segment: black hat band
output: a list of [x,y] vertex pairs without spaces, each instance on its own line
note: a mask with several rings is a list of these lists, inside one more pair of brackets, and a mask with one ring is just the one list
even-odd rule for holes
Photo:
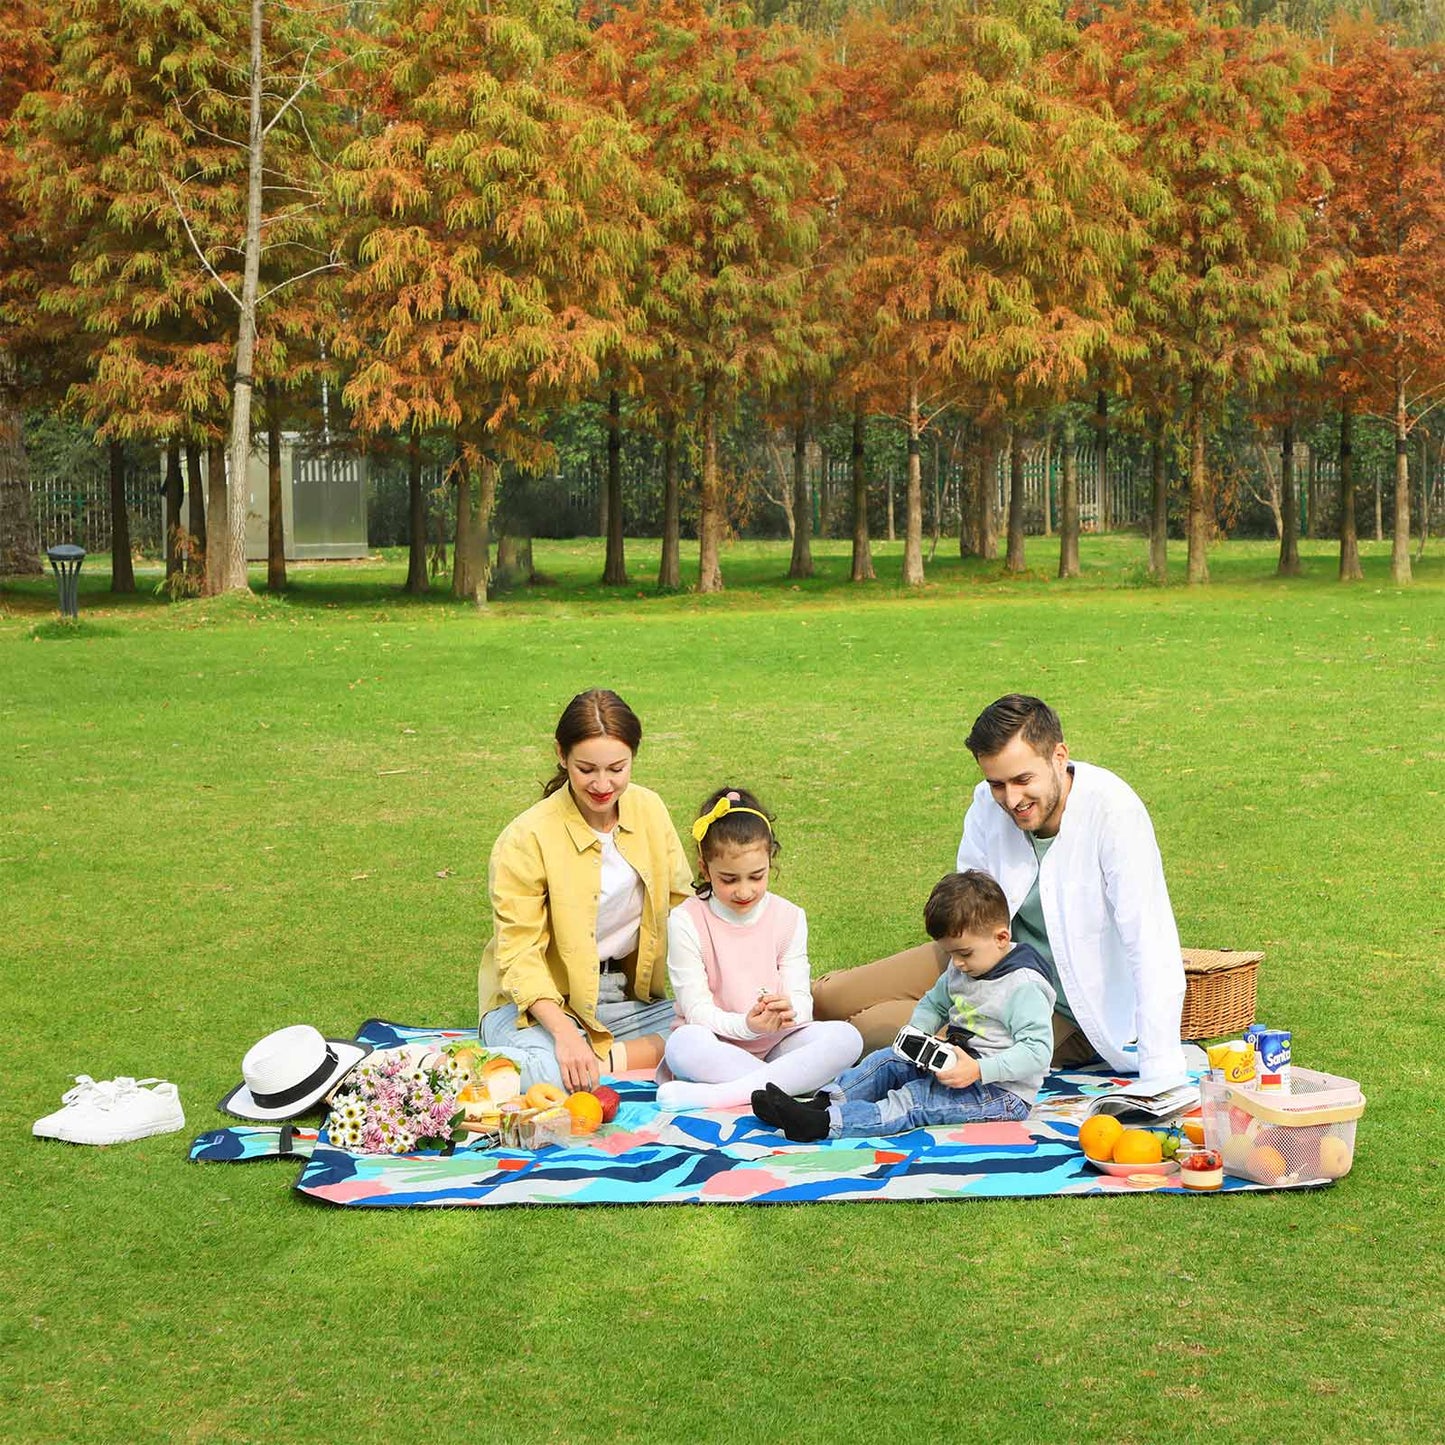
[[252,1090],[251,1098],[258,1107],[269,1109],[284,1107],[299,1101],[325,1082],[338,1063],[337,1055],[328,1043],[322,1064],[309,1076],[297,1084],[286,1089],[272,1093],[262,1093]]

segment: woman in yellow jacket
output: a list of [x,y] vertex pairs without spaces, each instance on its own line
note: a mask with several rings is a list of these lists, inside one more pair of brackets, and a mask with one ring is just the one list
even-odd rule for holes
[[663,998],[666,979],[667,915],[672,907],[691,894],[690,871],[674,826],[659,796],[631,781],[632,762],[641,740],[641,722],[620,697],[607,689],[593,689],[571,699],[554,732],[559,766],[542,799],[504,828],[491,853],[488,879],[494,926],[479,969],[480,1038],[487,1047],[507,1050],[523,1060],[523,1084],[547,1081],[574,1090],[595,1086],[603,1069],[650,1067],[661,1059],[661,1040],[655,1036],[616,1045],[606,1023],[630,997],[643,1002]]

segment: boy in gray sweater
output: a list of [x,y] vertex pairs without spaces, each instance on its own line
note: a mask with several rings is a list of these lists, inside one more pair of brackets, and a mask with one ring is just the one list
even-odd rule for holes
[[974,870],[946,875],[934,888],[923,911],[926,929],[949,960],[946,970],[913,1011],[911,1026],[934,1035],[946,1024],[954,1061],[935,1073],[926,1071],[883,1048],[842,1074],[833,1088],[804,1103],[771,1086],[751,1095],[754,1114],[796,1142],[896,1134],[920,1127],[1027,1118],[1050,1061],[1053,1048],[1052,1015],[1056,997],[1044,961],[1030,946],[1012,943],[1007,899],[998,883],[984,872]]

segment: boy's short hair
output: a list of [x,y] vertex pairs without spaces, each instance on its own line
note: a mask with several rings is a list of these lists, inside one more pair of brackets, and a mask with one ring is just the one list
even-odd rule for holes
[[1010,926],[1010,914],[1006,896],[997,881],[980,869],[946,874],[933,888],[924,909],[924,921],[929,936],[934,939],[952,938],[967,934],[986,934]]
[[1015,693],[1001,697],[984,709],[975,720],[965,744],[976,759],[997,755],[1018,735],[1041,756],[1048,756],[1063,739],[1062,727],[1056,712],[1038,697]]

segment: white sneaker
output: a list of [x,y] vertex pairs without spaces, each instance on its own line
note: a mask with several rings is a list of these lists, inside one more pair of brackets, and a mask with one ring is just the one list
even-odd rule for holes
[[61,1109],[33,1123],[33,1135],[77,1144],[108,1145],[181,1130],[185,1122],[176,1085],[157,1079],[137,1080],[127,1077],[98,1082],[86,1075],[79,1075],[75,1086],[63,1095]]

